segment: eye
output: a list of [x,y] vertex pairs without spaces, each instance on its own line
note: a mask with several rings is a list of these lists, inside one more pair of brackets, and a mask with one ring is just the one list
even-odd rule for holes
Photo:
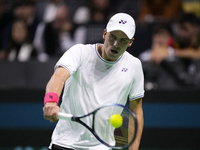
[[121,39],[121,42],[125,44],[129,42],[129,40],[125,39]]
[[117,37],[112,34],[110,34],[110,37],[113,39],[117,39],[115,38]]

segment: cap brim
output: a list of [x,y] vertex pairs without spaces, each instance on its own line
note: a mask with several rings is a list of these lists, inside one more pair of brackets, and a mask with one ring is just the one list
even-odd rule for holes
[[130,33],[127,29],[121,26],[114,26],[116,27],[107,28],[107,32],[115,31],[119,30],[125,33],[129,39],[132,39],[134,35],[134,33]]

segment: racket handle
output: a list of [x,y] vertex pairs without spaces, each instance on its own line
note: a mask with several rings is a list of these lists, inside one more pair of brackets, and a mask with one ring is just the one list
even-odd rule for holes
[[70,114],[59,112],[58,115],[58,119],[67,120],[67,121],[71,121],[71,119],[73,116],[74,115]]

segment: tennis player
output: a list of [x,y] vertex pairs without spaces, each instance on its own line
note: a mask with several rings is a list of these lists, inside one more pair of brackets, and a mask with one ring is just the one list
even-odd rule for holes
[[[64,53],[55,66],[55,71],[47,85],[46,90],[46,94],[44,100],[44,105],[43,110],[44,114],[44,118],[52,122],[56,122],[58,112],[63,112],[70,113],[74,115],[79,115],[86,114],[107,103],[117,103],[125,105],[128,98],[130,107],[136,114],[138,121],[138,133],[135,141],[129,148],[129,150],[138,150],[139,148],[143,127],[143,119],[142,98],[144,95],[144,91],[143,84],[144,80],[141,62],[135,57],[128,53],[126,49],[131,46],[134,40],[135,28],[135,21],[130,15],[123,13],[118,13],[112,16],[103,32],[104,44],[89,44],[85,45],[81,44],[77,44]],[[48,149],[55,150],[108,150],[109,148],[100,143],[85,127],[75,122],[70,122],[59,120],[53,132],[52,140]],[[60,106],[58,106],[59,100],[62,90],[63,90],[62,102]],[[90,119],[86,120],[86,124],[90,124]]]

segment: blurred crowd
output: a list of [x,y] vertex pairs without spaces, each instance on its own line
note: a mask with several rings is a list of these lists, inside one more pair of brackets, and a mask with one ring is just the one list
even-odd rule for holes
[[[121,11],[121,8],[125,7],[120,0],[78,0],[74,1],[70,0],[0,0],[0,60],[17,61],[23,62],[35,59],[39,61],[44,62],[48,61],[52,57],[59,57],[74,44],[81,43],[85,44],[90,42],[90,44],[103,42],[102,34],[108,20],[114,12]],[[137,5],[137,1],[132,3]]]
[[73,45],[79,43],[87,44],[102,43],[103,41],[102,34],[108,20],[112,15],[118,12],[126,12],[133,16],[136,22],[136,29],[135,40],[132,46],[127,50],[132,54],[137,57],[143,62],[150,62],[156,65],[160,65],[167,61],[172,61],[178,58],[184,63],[187,69],[191,70],[191,60],[200,60],[200,0],[123,0],[125,1],[117,0],[42,0],[0,0],[0,60],[25,62],[33,59],[41,62],[45,62],[52,58],[58,58]]
[[[27,61],[31,59],[37,59],[42,62],[46,61],[51,57],[55,57],[60,56],[72,46],[77,43],[90,44],[103,42],[102,34],[108,20],[115,12],[126,12],[130,14],[135,18],[137,26],[139,26],[141,30],[145,30],[145,26],[148,26],[149,33],[147,41],[149,48],[145,47],[146,49],[138,47],[136,51],[139,52],[134,54],[134,47],[129,51],[138,57],[143,61],[150,61],[158,64],[165,59],[173,59],[173,57],[186,57],[198,59],[200,58],[200,50],[199,46],[200,40],[199,26],[200,8],[199,1],[169,0],[137,0],[133,1],[127,0],[123,1],[117,0],[76,0],[76,2],[68,0],[0,0],[0,59],[2,60],[15,61]],[[189,5],[193,6],[193,9],[189,9]]]

